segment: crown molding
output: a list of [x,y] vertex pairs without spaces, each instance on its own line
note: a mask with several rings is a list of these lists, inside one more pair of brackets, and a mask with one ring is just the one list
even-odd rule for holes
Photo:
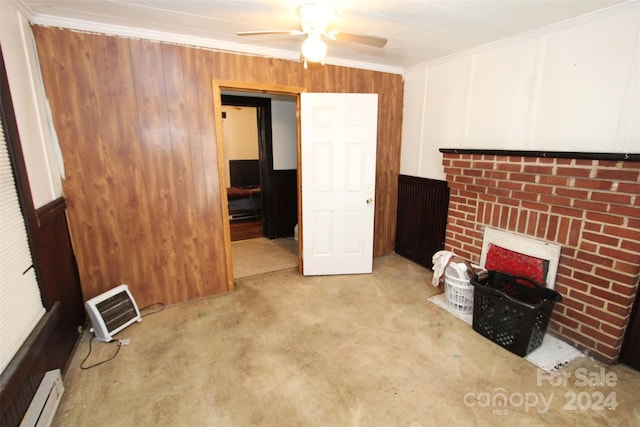
[[[27,17],[32,24],[53,27],[58,27],[72,30],[156,41],[196,47],[226,52],[289,60],[302,63],[299,52],[294,52],[286,50],[268,48],[201,37],[153,30],[128,26],[108,24],[70,18],[39,14],[27,13]],[[373,71],[402,75],[405,71],[400,67],[396,67],[373,63],[337,58],[328,56],[325,60],[325,64],[330,65],[362,69]]]

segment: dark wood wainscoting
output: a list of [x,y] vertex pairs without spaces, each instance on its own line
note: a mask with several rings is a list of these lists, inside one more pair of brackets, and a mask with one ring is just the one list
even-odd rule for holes
[[49,370],[59,368],[53,361],[57,356],[56,351],[58,338],[57,333],[61,319],[60,304],[56,303],[42,318],[2,374],[0,380],[0,426],[15,426],[19,425],[31,402],[45,373]]
[[619,361],[635,369],[640,371],[640,288],[637,293],[632,311],[630,317],[621,351],[619,358]]
[[395,248],[396,253],[428,268],[432,269],[432,255],[444,248],[449,198],[449,189],[446,181],[415,177],[404,175],[399,175],[398,202]]
[[269,189],[267,194],[268,199],[265,204],[265,237],[271,239],[289,237],[294,236],[294,228],[297,222],[297,170],[278,170],[270,172],[268,183]]
[[34,263],[37,268],[42,299],[45,308],[49,310],[59,301],[61,317],[57,330],[57,339],[55,349],[51,349],[52,354],[56,355],[56,366],[61,368],[64,372],[65,365],[79,336],[79,327],[85,324],[85,316],[82,293],[77,266],[70,239],[65,211],[66,206],[64,198],[58,198],[36,210],[37,228],[33,231],[35,243],[32,249]]

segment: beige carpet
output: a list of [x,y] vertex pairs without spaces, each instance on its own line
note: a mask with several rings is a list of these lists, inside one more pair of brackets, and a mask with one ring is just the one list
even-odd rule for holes
[[234,279],[252,276],[269,272],[298,267],[298,242],[292,238],[286,239],[277,239],[271,240],[264,238],[253,239],[231,242]]
[[[510,353],[474,332],[467,324],[426,299],[439,291],[431,285],[431,272],[394,254],[374,260],[374,273],[369,275],[301,277],[294,268],[237,280],[235,292],[172,306],[118,333],[117,338],[131,340],[112,361],[84,372],[77,367],[89,348],[86,334],[64,378],[66,390],[53,425],[57,426],[483,426],[623,426],[640,425],[640,373],[622,365],[607,367],[584,356],[561,369],[567,384],[554,385],[529,362]],[[616,409],[571,409],[571,396],[581,396],[580,405],[598,400],[598,393],[616,396]],[[615,376],[616,385],[582,385],[577,382],[578,369],[587,374]],[[90,362],[100,361],[112,354],[116,346],[96,343]]]

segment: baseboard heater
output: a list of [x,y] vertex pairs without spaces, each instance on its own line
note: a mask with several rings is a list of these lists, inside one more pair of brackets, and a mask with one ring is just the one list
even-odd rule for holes
[[85,302],[85,306],[93,327],[93,331],[97,340],[105,342],[109,342],[113,340],[113,336],[133,323],[142,321],[140,313],[134,299],[129,290],[128,285],[122,284]]
[[60,369],[57,369],[46,372],[22,420],[20,427],[47,427],[51,425],[62,396],[64,389]]

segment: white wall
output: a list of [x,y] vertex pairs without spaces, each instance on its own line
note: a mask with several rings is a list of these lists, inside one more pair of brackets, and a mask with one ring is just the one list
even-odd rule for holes
[[5,63],[24,156],[34,204],[37,208],[61,196],[62,190],[59,162],[61,158],[55,135],[49,129],[39,68],[29,24],[16,0],[0,0],[0,42]]
[[491,149],[630,153],[640,153],[640,3],[636,2],[571,22],[412,68],[405,73],[404,114],[401,161],[401,174],[444,180],[440,148]]
[[297,169],[297,127],[296,104],[296,97],[281,96],[279,97],[272,97],[272,130],[273,152],[273,170],[293,170]]

